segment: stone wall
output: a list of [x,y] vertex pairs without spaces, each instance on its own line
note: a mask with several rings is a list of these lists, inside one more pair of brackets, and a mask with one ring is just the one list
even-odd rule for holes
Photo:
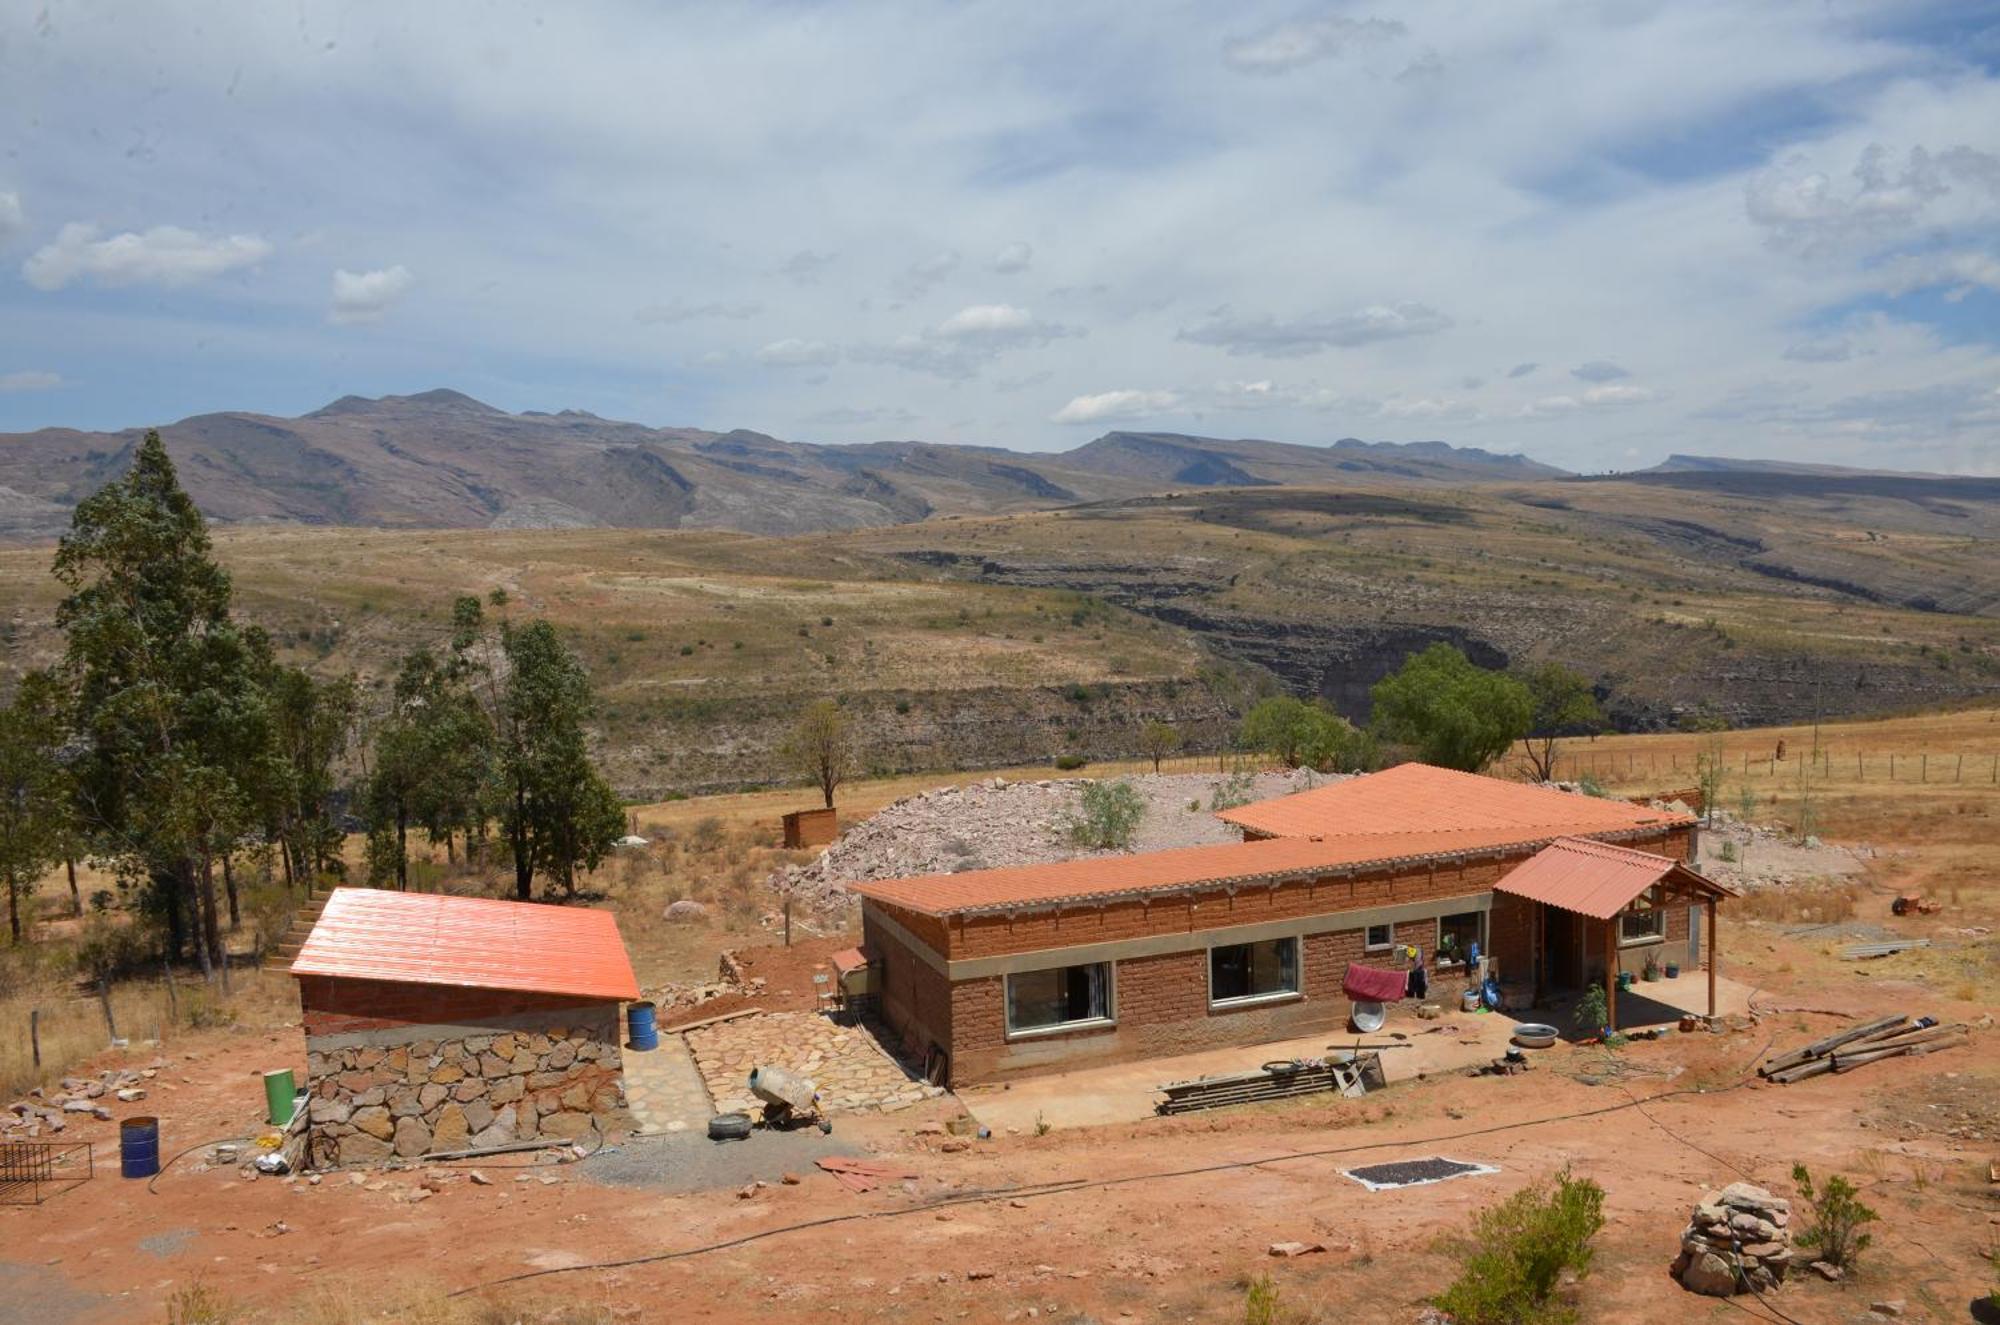
[[535,1140],[566,1142],[625,1125],[617,1004],[600,1004],[497,1018],[493,1024],[464,1026],[413,1025],[308,1037],[309,1155],[313,1167],[362,1164]]

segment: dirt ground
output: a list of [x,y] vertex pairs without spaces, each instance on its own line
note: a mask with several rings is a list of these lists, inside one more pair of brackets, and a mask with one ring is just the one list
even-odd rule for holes
[[[1824,787],[1815,806],[1823,838],[1871,847],[1841,882],[1840,915],[1818,915],[1825,898],[1723,912],[1722,971],[1750,987],[1755,1020],[1725,1035],[1674,1035],[1621,1048],[1557,1047],[1522,1078],[1434,1076],[1355,1101],[1301,1100],[1175,1118],[961,1140],[941,1127],[960,1107],[949,1097],[894,1114],[842,1116],[830,1143],[892,1161],[918,1176],[857,1196],[811,1166],[815,1143],[765,1137],[716,1150],[686,1138],[616,1139],[604,1153],[561,1166],[512,1157],[383,1173],[249,1181],[188,1154],[150,1189],[116,1176],[116,1124],[79,1120],[72,1132],[96,1143],[97,1177],[34,1208],[0,1207],[0,1320],[92,1325],[165,1320],[169,1295],[199,1281],[241,1308],[240,1325],[329,1325],[351,1321],[852,1320],[1125,1322],[1243,1320],[1246,1283],[1269,1273],[1285,1320],[1411,1322],[1456,1272],[1459,1234],[1475,1210],[1566,1165],[1605,1186],[1608,1218],[1592,1273],[1571,1291],[1586,1322],[1875,1321],[1872,1303],[1901,1301],[1905,1320],[1962,1322],[2000,1279],[2000,1187],[1988,1175],[2000,1152],[2000,975],[1997,790],[1967,784]],[[1690,1206],[1705,1191],[1745,1177],[1790,1197],[1792,1163],[1849,1176],[1882,1217],[1858,1274],[1843,1286],[1795,1279],[1766,1307],[1688,1295],[1666,1275]],[[297,1030],[280,1011],[89,1063],[168,1061],[140,1110],[161,1116],[164,1153],[249,1132],[261,1102],[258,1072],[303,1058]],[[1972,1024],[1968,1047],[1782,1087],[1748,1076],[1760,1058],[1887,1010]],[[766,981],[765,1006],[798,1006],[837,935],[782,949],[769,929],[718,910],[712,922],[651,935],[642,982],[671,967],[704,976],[727,945]],[[1436,1155],[1493,1166],[1498,1173],[1373,1194],[1340,1174],[1355,1164]],[[1918,720],[1924,745],[1986,750],[2000,728],[1985,716]],[[1841,959],[1847,926],[1931,939],[1933,946],[1870,962]],[[1916,890],[1942,903],[1936,914],[1894,917],[1890,900]],[[1275,1242],[1323,1243],[1326,1250],[1288,1259],[1268,1254]],[[704,817],[699,801],[661,808],[685,829]],[[607,902],[625,914],[627,892],[615,883]],[[1788,792],[1751,780],[1757,798]]]

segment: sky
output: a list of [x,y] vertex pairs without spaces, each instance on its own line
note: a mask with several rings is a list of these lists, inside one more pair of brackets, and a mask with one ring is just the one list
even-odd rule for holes
[[1303,442],[1450,440],[1591,472],[1647,466],[1675,452],[2000,475],[2000,2],[1414,0],[1385,3],[761,3],[75,3],[0,7],[0,430],[142,426],[225,408],[297,415],[338,397],[455,388],[509,410],[580,408],[614,418],[832,442],[903,438],[1061,451],[1117,427]]

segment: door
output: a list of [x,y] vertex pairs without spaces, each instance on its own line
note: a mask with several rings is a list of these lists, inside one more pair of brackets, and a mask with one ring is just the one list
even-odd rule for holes
[[1546,980],[1550,987],[1556,989],[1571,989],[1581,986],[1584,979],[1581,943],[1580,918],[1575,913],[1545,904],[1542,908],[1543,923],[1542,950],[1545,955]]

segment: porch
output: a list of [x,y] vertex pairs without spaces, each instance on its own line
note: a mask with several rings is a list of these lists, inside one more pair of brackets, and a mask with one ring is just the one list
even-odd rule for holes
[[[1496,882],[1494,890],[1529,902],[1530,966],[1537,1005],[1561,990],[1580,989],[1601,983],[1606,992],[1606,1026],[1611,1029],[1675,1019],[1685,1010],[1716,1017],[1725,1011],[1718,1000],[1716,960],[1718,906],[1722,900],[1738,895],[1733,888],[1702,876],[1681,861],[1588,839],[1563,837]],[[1635,977],[1647,970],[1691,975],[1705,971],[1704,996],[1695,1009],[1642,998],[1636,981],[1621,1018],[1619,976],[1627,971]]]

